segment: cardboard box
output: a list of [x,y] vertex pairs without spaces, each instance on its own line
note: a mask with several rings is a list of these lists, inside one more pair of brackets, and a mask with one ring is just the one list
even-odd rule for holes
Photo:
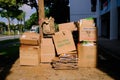
[[60,31],[68,30],[71,31],[76,31],[77,29],[76,24],[75,26],[74,22],[67,22],[69,23],[64,23],[58,24],[59,30]]
[[97,46],[96,45],[92,46],[84,46],[79,43],[78,45],[77,43],[78,57],[78,66],[81,67],[96,67],[97,63]]
[[39,65],[40,61],[40,47],[38,46],[31,46],[25,45],[21,45],[20,48],[20,54],[19,52],[20,60],[20,65]]
[[41,63],[50,63],[55,56],[53,53],[49,54],[51,53],[47,54],[41,54]]
[[31,45],[35,45],[35,46],[40,44],[40,35],[38,33],[32,32],[27,32],[23,33],[23,34],[20,38],[20,43],[22,44]]
[[83,27],[81,26],[79,30],[79,41],[97,41],[97,28],[93,26],[87,27],[89,26]]
[[90,18],[91,19],[87,18],[89,19],[81,19],[79,25],[79,41],[96,41],[97,39],[97,28],[95,26],[94,20]]
[[55,27],[54,22],[54,18],[50,17],[49,19],[47,18],[45,18],[43,22],[41,28],[42,26],[43,34],[54,34],[55,33],[55,29],[54,25]]
[[53,43],[52,38],[42,38],[41,45],[41,62],[51,62],[52,58],[56,57],[55,56],[55,49]]
[[80,27],[83,26],[81,27],[86,27],[87,26],[88,27],[95,26],[94,20],[92,19],[87,18],[89,19],[87,19],[86,17],[85,19],[81,19],[80,22]]
[[56,50],[58,55],[62,53],[68,53],[68,52],[76,50],[76,48],[73,38],[71,31],[58,31],[60,32],[56,32],[54,36],[53,34],[53,38]]

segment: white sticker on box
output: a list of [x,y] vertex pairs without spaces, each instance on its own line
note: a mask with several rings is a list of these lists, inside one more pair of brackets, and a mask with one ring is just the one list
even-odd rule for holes
[[27,35],[23,35],[22,38],[25,38],[26,36]]

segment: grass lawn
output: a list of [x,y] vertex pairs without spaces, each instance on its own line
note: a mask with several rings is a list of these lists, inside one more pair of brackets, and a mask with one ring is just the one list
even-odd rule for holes
[[19,48],[20,44],[19,43],[15,43],[19,41],[19,39],[12,39],[14,40],[10,40],[0,41],[0,80],[7,80],[5,79],[8,74],[10,73],[10,70],[12,66],[19,56]]
[[15,46],[11,46],[7,48],[0,50],[0,55],[2,55],[12,57],[17,56],[19,52],[19,45],[13,45]]
[[0,41],[0,45],[4,45],[12,42],[18,42],[20,40],[18,39],[12,39],[8,40]]
[[[8,44],[6,47],[5,47],[1,49],[0,50],[0,55],[10,57],[14,57],[12,58],[17,57],[18,57],[19,53],[19,47],[20,45],[13,42],[18,42],[20,40],[18,39],[12,39],[14,40],[10,40],[0,41],[0,45],[4,45]],[[8,43],[12,43],[14,44],[10,44]]]

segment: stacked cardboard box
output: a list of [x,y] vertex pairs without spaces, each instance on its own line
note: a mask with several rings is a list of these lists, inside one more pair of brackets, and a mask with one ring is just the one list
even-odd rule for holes
[[55,33],[55,35],[53,35],[53,39],[57,53],[58,54],[64,53],[68,53],[68,52],[76,50],[76,46],[75,46],[72,34],[70,31],[64,30],[66,31],[60,31]]
[[20,65],[38,65],[40,62],[40,49],[39,42],[40,44],[39,40],[40,42],[39,34],[38,33],[30,32],[27,32],[23,33],[23,34],[20,38],[20,42],[21,44],[20,49],[19,53],[20,51],[19,55],[20,59]]
[[[53,35],[53,39],[56,51],[58,56],[52,59],[52,67],[55,69],[78,69],[77,60],[77,52],[73,37],[72,32],[72,31],[76,30],[76,28],[73,22],[69,22],[71,23],[67,23],[59,24],[59,28],[60,30]],[[69,26],[70,25],[72,26]]]
[[64,23],[58,24],[59,28],[59,31],[66,31],[64,30],[71,31],[77,31],[76,22],[66,22],[68,23]]
[[96,67],[97,63],[97,43],[96,45],[97,41],[97,28],[95,26],[94,20],[92,19],[82,19],[80,20],[79,31],[79,43],[77,44],[78,56],[78,66],[81,67]]
[[[78,65],[80,67],[96,67],[97,59],[97,29],[95,26],[94,20],[92,19],[81,19],[79,23],[76,23],[80,25],[76,25],[75,22],[72,22],[60,24],[58,25],[59,29],[59,31],[57,32],[55,32],[54,24],[54,20],[51,18],[44,20],[41,26],[41,32],[40,34],[27,32],[22,35],[20,39],[21,44],[20,49],[20,64],[23,65],[37,65],[41,62],[40,61],[43,63],[49,63],[51,62],[52,67],[55,69],[78,69]],[[76,30],[78,33],[73,34]],[[74,40],[77,39],[79,40]],[[77,41],[79,42],[75,42],[76,41]],[[43,38],[42,36],[43,34]],[[77,45],[75,44],[77,43]]]
[[77,45],[78,49],[78,66],[81,67],[96,67],[97,63],[97,46],[95,45],[89,46],[85,46],[81,44],[83,43],[80,43]]
[[51,61],[55,56],[55,50],[52,38],[42,38],[41,42],[40,46],[41,44],[41,62],[46,62],[44,63],[49,62],[47,63],[51,62]]
[[[92,18],[89,18],[85,19],[81,19],[80,22],[78,22],[76,26],[75,22],[70,22],[66,23],[58,24],[59,31],[58,32],[54,32],[54,35],[53,33],[51,38],[53,39],[53,40],[55,51],[56,49],[56,53],[54,51],[52,46],[54,46],[49,44],[49,45],[44,46],[46,45],[43,43],[41,43],[41,48],[44,48],[42,52],[41,50],[41,54],[44,55],[43,59],[44,57],[45,59],[45,54],[43,53],[48,53],[49,55],[48,54],[49,58],[49,61],[54,55],[52,54],[56,54],[55,56],[56,57],[52,59],[52,67],[55,69],[75,69],[79,66],[80,67],[96,67],[97,59],[97,28],[96,29],[94,21]],[[51,48],[50,54],[49,53],[50,52],[44,52],[44,49],[48,49],[50,50],[47,46],[51,46],[52,50]],[[73,54],[77,56],[75,57],[73,57]],[[75,34],[72,33],[75,32]],[[50,57],[51,54],[52,57]],[[43,32],[45,31],[44,29]],[[77,39],[79,40],[75,40],[76,39]],[[73,52],[75,53],[70,53]],[[79,41],[77,42],[75,41]],[[75,44],[77,43],[77,45]],[[76,48],[77,47],[77,50]],[[67,56],[68,55],[70,56]]]
[[[57,32],[55,32],[55,27],[52,26],[56,26],[52,23],[54,23],[54,20],[52,18],[46,19],[48,18],[44,19],[42,25],[41,24],[42,32],[41,30],[43,37],[41,39],[41,44],[40,42],[41,50],[41,60],[42,64],[44,62],[51,62],[52,64],[53,67],[54,65],[54,69],[76,69],[77,65],[76,67],[77,63],[77,53],[76,46],[75,46],[72,34],[72,31],[76,30],[76,28],[74,22],[59,24],[59,31]],[[71,55],[69,54],[73,55],[73,53],[75,57],[68,56],[66,57],[65,55]],[[64,53],[64,57],[63,56]],[[76,52],[73,52],[74,51]]]
[[41,39],[40,37],[41,41],[40,45],[41,49],[41,52],[40,50],[41,54],[41,62],[44,63],[50,63],[52,59],[53,58],[54,58],[56,53],[55,52],[55,48],[53,42],[52,36],[55,32],[55,28],[54,25],[55,27],[54,22],[54,18],[53,17],[49,17],[49,18],[42,19],[41,28],[41,32],[40,30],[41,34],[40,32]]
[[80,23],[79,28],[79,41],[95,41],[96,43],[97,37],[97,28],[95,26],[94,20],[92,19],[81,19],[79,25]]
[[40,61],[40,50],[39,46],[32,46],[28,45],[30,46],[26,45],[21,45],[20,48],[20,65],[39,65]]
[[77,54],[74,50],[74,53],[68,53],[60,54],[59,56],[52,59],[52,63],[51,64],[54,69],[78,69],[78,63],[77,58],[78,60]]
[[43,19],[41,25],[41,31],[42,33],[41,34],[43,38],[45,38],[52,37],[52,36],[55,32],[54,18],[53,17],[49,17],[49,19],[47,18]]
[[40,44],[40,39],[39,41],[40,38],[38,33],[30,32],[25,32],[25,34],[24,32],[20,38],[20,42],[23,46],[24,44],[27,45],[35,45],[35,46]]

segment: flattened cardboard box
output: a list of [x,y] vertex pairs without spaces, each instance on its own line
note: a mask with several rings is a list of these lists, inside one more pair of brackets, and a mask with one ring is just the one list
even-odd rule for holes
[[60,32],[56,32],[54,36],[53,34],[53,38],[56,50],[58,55],[62,53],[68,53],[68,52],[76,50],[76,48],[75,44],[73,40],[73,37],[71,31],[58,31]]
[[57,70],[69,70],[78,69],[78,65],[76,61],[71,61],[73,62],[69,61],[71,62],[67,61],[68,62],[64,61],[61,61],[59,57],[54,57],[52,60],[51,66],[53,66],[51,67]]
[[32,32],[27,32],[23,33],[23,34],[20,38],[20,43],[22,44],[33,45],[37,46],[35,45],[39,45],[40,41],[40,35],[38,33]]
[[74,22],[67,22],[69,23],[64,23],[58,24],[59,30],[60,31],[68,30],[71,31],[76,31],[77,29],[76,24],[75,26]]
[[97,46],[96,45],[92,46],[83,46],[79,43],[78,45],[77,43],[78,55],[78,66],[81,67],[96,67],[97,63]]
[[25,45],[21,45],[20,48],[20,54],[19,52],[20,58],[20,65],[39,65],[40,61],[40,47],[38,46],[31,46]]
[[41,45],[41,62],[51,62],[52,58],[56,57],[55,56],[55,49],[53,43],[52,38],[42,38]]

